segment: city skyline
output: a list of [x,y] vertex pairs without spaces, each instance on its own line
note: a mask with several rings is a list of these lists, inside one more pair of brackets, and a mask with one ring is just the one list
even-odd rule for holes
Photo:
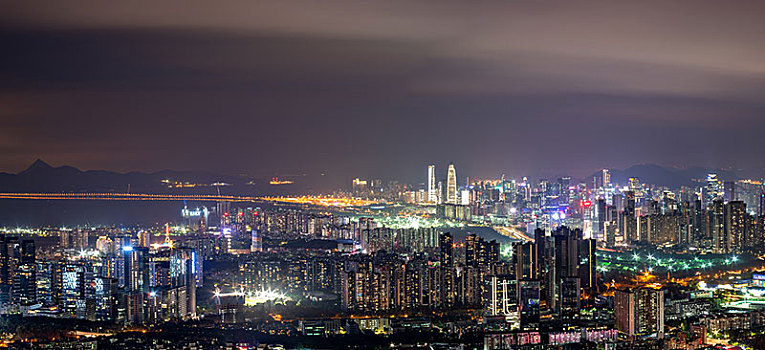
[[[472,173],[456,178],[463,181],[467,178],[478,179],[498,179],[504,177],[510,179],[516,179],[527,178],[532,180],[551,179],[558,177],[570,177],[582,181],[591,181],[593,177],[600,177],[603,170],[617,171],[624,174],[625,178],[622,182],[626,183],[626,177],[640,176],[632,172],[682,172],[699,175],[693,179],[702,179],[708,173],[718,173],[727,178],[734,179],[759,179],[765,177],[764,173],[739,169],[694,166],[684,167],[651,163],[638,163],[624,168],[604,167],[583,170],[579,173],[563,168],[545,173],[532,172],[524,173],[511,169],[489,174],[478,174]],[[222,178],[231,177],[239,177],[262,181],[271,180],[277,177],[295,178],[306,177],[310,178],[325,177],[327,173],[309,173],[300,171],[284,172],[252,173],[236,173],[205,171],[195,171],[187,169],[162,169],[155,171],[117,171],[100,168],[81,168],[73,164],[53,164],[39,158],[19,169],[0,171],[0,173],[13,176],[23,174],[35,168],[74,169],[83,172],[105,172],[124,175],[135,174],[143,174],[148,175],[166,173],[172,173],[185,174],[190,177],[199,176],[207,178],[217,176]],[[397,174],[381,176],[385,172],[359,173],[353,173],[331,176],[332,181],[327,182],[335,187],[327,190],[333,190],[347,187],[348,182],[354,178],[377,179],[388,181],[401,181],[415,185],[422,185],[429,189],[430,184],[429,179],[423,179],[420,173],[410,169],[406,169]],[[448,166],[454,163],[445,161],[437,162],[429,161],[418,166],[428,166],[428,177],[431,177],[430,168],[439,169],[446,169],[443,174],[436,172],[432,174],[434,178],[433,185],[442,180],[446,180],[448,176]]]
[[480,350],[765,350],[765,158],[758,153],[765,148],[765,2],[752,0],[540,1],[387,1],[311,0],[29,1],[6,3],[0,12],[0,214],[0,347],[12,349],[203,349],[276,350],[295,349]]

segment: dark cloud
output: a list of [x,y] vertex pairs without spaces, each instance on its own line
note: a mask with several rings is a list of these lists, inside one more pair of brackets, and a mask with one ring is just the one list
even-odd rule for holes
[[761,134],[765,129],[765,47],[758,44],[765,27],[761,20],[765,7],[757,2],[722,3],[701,1],[618,3],[493,2],[478,4],[463,2],[379,2],[254,2],[204,3],[140,2],[118,3],[81,1],[53,4],[18,3],[0,14],[0,112],[0,167],[15,172],[39,156],[53,163],[120,170],[197,169],[265,175],[282,172],[326,172],[341,177],[376,176],[416,180],[427,163],[457,162],[461,176],[476,176],[572,173],[579,176],[601,166],[622,167],[637,163],[765,168],[756,151],[765,145]]

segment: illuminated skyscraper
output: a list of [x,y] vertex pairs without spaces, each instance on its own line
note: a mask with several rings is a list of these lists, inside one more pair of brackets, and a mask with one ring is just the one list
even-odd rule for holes
[[457,204],[457,182],[456,171],[453,163],[450,163],[448,167],[447,179],[447,183],[446,204]]
[[721,184],[718,179],[717,174],[712,173],[708,174],[706,179],[707,183],[703,193],[704,203],[707,208],[716,200],[721,196]]
[[13,284],[13,300],[23,305],[33,304],[36,300],[36,277],[35,254],[35,245],[33,240],[22,240],[21,244],[19,265],[14,275]]
[[20,256],[21,254],[19,241],[18,237],[0,235],[0,302],[8,302],[11,298],[14,280],[17,269],[20,263]]
[[745,245],[745,239],[747,236],[746,227],[746,223],[748,215],[746,211],[746,204],[742,201],[732,201],[727,203],[725,209],[725,221],[724,223],[725,235],[727,246],[727,253],[741,253]]
[[62,271],[62,282],[61,307],[64,314],[71,317],[80,317],[84,318],[86,309],[85,294],[86,289],[85,278],[86,269],[82,264],[76,263],[66,263]]
[[198,258],[194,249],[188,248],[175,249],[171,252],[169,269],[171,288],[179,288],[183,290],[184,296],[177,301],[180,303],[185,302],[185,312],[192,316],[196,314],[196,295],[197,277],[200,271],[198,271]]
[[664,328],[664,291],[650,288],[642,288],[637,290],[636,295],[636,304],[637,310],[635,313],[637,320],[636,324],[638,332],[642,335],[648,335],[655,334],[659,339],[663,338]]
[[93,280],[93,294],[95,310],[95,319],[98,321],[113,321],[117,312],[118,303],[117,288],[118,280],[109,278],[97,276]]
[[605,188],[609,186],[610,184],[610,174],[609,169],[602,169],[602,187]]
[[62,287],[62,266],[60,262],[54,260],[52,261],[37,261],[36,266],[36,292],[37,302],[47,306],[56,305],[60,299]]
[[132,292],[149,292],[149,285],[148,248],[143,247],[139,247],[123,246],[125,274],[125,290]]
[[427,186],[428,202],[435,204],[439,203],[438,202],[438,191],[435,172],[435,165],[428,165],[428,177]]
[[259,234],[258,230],[253,228],[251,232],[251,246],[250,248],[251,252],[262,252],[262,239]]

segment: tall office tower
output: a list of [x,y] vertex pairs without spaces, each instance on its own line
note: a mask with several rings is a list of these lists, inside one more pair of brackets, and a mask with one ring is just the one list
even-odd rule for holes
[[437,190],[438,190],[437,186],[435,165],[429,165],[428,168],[427,192],[428,198],[428,203],[438,204],[438,194]]
[[150,287],[148,261],[148,248],[141,247],[123,246],[124,262],[124,267],[125,289],[130,292],[149,292]]
[[635,304],[636,304],[637,330],[640,335],[650,335],[655,334],[659,339],[663,338],[664,330],[664,291],[660,289],[644,288],[639,288],[636,293]]
[[520,322],[520,326],[522,330],[539,330],[540,312],[541,284],[539,280],[518,280],[518,307]]
[[596,210],[594,224],[595,237],[602,238],[605,232],[606,213],[607,205],[605,199],[599,198],[596,203],[595,210]]
[[178,303],[185,303],[186,315],[179,316],[196,315],[196,295],[198,258],[194,249],[188,248],[175,249],[171,252],[169,272],[170,276],[170,282],[171,288],[180,288],[184,290],[184,300],[178,300]]
[[597,241],[594,239],[579,239],[578,256],[578,261],[579,265],[578,269],[581,287],[589,294],[593,297],[598,293],[598,288],[596,259]]
[[456,171],[453,163],[450,163],[448,167],[447,179],[447,183],[446,204],[457,204],[457,182]]
[[62,264],[58,261],[38,261],[36,264],[36,288],[37,302],[47,306],[57,305],[61,296],[62,284]]
[[450,267],[454,265],[454,255],[453,238],[451,234],[447,232],[439,234],[439,241],[440,259],[441,265],[446,267]]
[[4,235],[0,235],[0,302],[6,302],[10,301],[12,297],[14,278],[20,263],[20,255],[21,255],[18,237]]
[[13,300],[22,305],[27,305],[34,304],[37,298],[36,293],[36,277],[35,254],[35,245],[33,240],[22,240],[20,246],[20,255],[19,264],[14,274],[13,281]]
[[714,200],[708,207],[709,236],[711,239],[713,253],[723,254],[728,252],[728,245],[727,247],[728,240],[725,234],[725,206],[723,200]]
[[706,207],[711,206],[715,200],[719,199],[720,195],[721,195],[720,190],[721,184],[718,179],[717,174],[711,173],[707,175],[706,181],[707,183],[703,191],[704,203]]
[[251,244],[250,251],[253,253],[258,252],[262,252],[262,239],[259,234],[259,232],[256,228],[252,228],[251,233]]
[[71,317],[84,318],[86,310],[86,303],[85,296],[86,290],[85,275],[86,269],[82,264],[76,263],[67,263],[63,266],[62,273],[61,296],[61,305],[63,313]]
[[[589,294],[597,293],[596,259],[595,254],[597,241],[593,239],[584,239],[581,229],[570,229],[562,225],[552,234],[550,242],[553,246],[549,248],[546,259],[550,260],[548,264],[546,300],[549,306],[560,313],[563,306],[560,302],[563,298],[563,283],[566,278],[575,277],[579,280],[577,284]],[[570,281],[566,283],[574,283]]]
[[741,253],[746,245],[745,242],[747,236],[746,225],[748,217],[748,213],[746,211],[746,204],[742,201],[732,201],[727,203],[725,209],[725,218],[724,222],[727,251],[729,253]]
[[515,268],[516,278],[518,281],[523,280],[535,280],[539,278],[539,261],[537,248],[535,243],[527,242],[523,243],[519,242],[519,243],[514,244],[515,251],[513,257],[515,261]]
[[546,300],[548,307],[557,312],[560,312],[560,290],[563,277],[578,276],[578,261],[577,263],[578,251],[577,234],[581,234],[581,230],[571,230],[567,227],[561,225],[550,237],[550,246],[547,254],[548,264]]
[[118,280],[105,277],[98,276],[94,278],[93,296],[95,309],[95,321],[114,321],[117,314],[118,300],[118,296],[117,292],[118,288]]
[[553,236],[554,240],[555,268],[556,280],[565,277],[574,276],[578,276],[579,272],[579,241],[581,238],[581,229],[570,230],[568,227],[563,226],[554,232]]
[[602,180],[601,187],[605,188],[610,186],[611,181],[610,176],[611,178],[609,169],[602,169],[602,175],[601,173]]

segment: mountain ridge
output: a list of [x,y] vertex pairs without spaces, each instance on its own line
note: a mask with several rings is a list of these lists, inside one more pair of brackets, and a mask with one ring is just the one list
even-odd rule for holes
[[[625,169],[609,169],[611,177],[611,182],[620,185],[626,185],[629,178],[633,177],[637,178],[642,183],[678,188],[682,186],[691,186],[695,183],[694,180],[703,180],[707,174],[712,173],[717,174],[719,179],[725,181],[739,180],[739,176],[735,172],[717,168],[691,167],[679,169],[677,168],[672,168],[650,163],[632,165]],[[601,179],[602,175],[601,171],[597,171],[587,180],[590,184],[593,179]]]

